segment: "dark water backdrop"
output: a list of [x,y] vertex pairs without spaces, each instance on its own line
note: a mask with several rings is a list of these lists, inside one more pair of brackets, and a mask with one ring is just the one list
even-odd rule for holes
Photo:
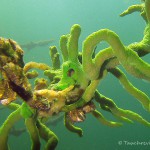
[[[145,24],[138,12],[120,19],[119,14],[132,4],[140,3],[140,0],[63,0],[0,0],[0,36],[7,38],[11,38],[21,44],[26,42],[43,40],[54,39],[53,45],[59,46],[59,37],[63,34],[69,33],[70,27],[76,23],[80,24],[82,28],[82,32],[79,43],[81,48],[82,42],[86,37],[88,35],[93,32],[103,28],[108,28],[116,32],[120,37],[124,44],[128,45],[133,42],[140,41],[143,36],[143,32]],[[59,136],[59,143],[56,150],[130,150],[150,150],[150,128],[144,126],[138,123],[130,124],[125,123],[123,127],[117,128],[111,128],[103,125],[97,120],[90,115],[87,115],[86,121],[77,125],[83,128],[84,135],[81,139],[77,135],[70,132],[65,128],[62,121],[57,124],[49,127]],[[140,114],[150,121],[149,113],[144,110],[137,100],[128,94],[121,86],[118,81],[112,75],[108,75],[106,79],[100,84],[99,89],[101,93],[113,99],[117,105],[123,108],[132,110]],[[25,54],[24,58],[25,62],[31,61],[42,62],[50,64],[48,46],[36,48],[29,51],[25,50]],[[24,133],[19,137],[9,136],[9,143],[11,150],[30,150],[30,141],[28,133]],[[134,78],[130,76],[129,77],[132,83],[145,92],[150,96],[150,84]],[[7,109],[0,112],[0,124],[4,121],[9,112]],[[126,142],[147,142],[148,145],[127,145]],[[114,119],[110,114],[99,110],[109,119]],[[23,126],[23,121],[17,124],[18,127]],[[144,59],[150,62],[150,60],[147,55]],[[119,143],[120,140],[122,144]]]

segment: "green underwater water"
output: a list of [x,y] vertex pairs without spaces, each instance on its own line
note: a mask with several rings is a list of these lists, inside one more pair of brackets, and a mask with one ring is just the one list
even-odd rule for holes
[[[73,24],[80,24],[82,29],[79,44],[79,49],[82,49],[82,42],[87,36],[93,32],[103,28],[108,28],[116,32],[119,36],[124,44],[127,45],[133,42],[140,41],[143,36],[143,34],[145,23],[138,13],[135,13],[122,18],[118,15],[130,5],[140,3],[140,0],[97,0],[0,0],[0,37],[10,38],[16,41],[20,44],[35,41],[54,39],[54,42],[47,46],[39,47],[29,50],[24,49],[24,61],[27,62],[31,61],[42,62],[51,65],[49,54],[49,46],[52,45],[59,47],[59,39],[61,35],[69,33],[70,29]],[[88,114],[85,121],[86,122],[75,124],[83,129],[84,134],[81,138],[77,135],[68,131],[64,126],[62,120],[56,124],[49,126],[52,130],[59,137],[59,142],[56,150],[131,150],[150,150],[150,128],[144,126],[138,123],[129,124],[125,123],[122,127],[114,128],[104,126],[89,114]],[[125,91],[119,83],[117,79],[110,75],[109,74],[99,86],[100,92],[108,97],[112,98],[119,107],[131,110],[138,113],[148,120],[150,121],[150,114],[146,112],[139,102]],[[9,140],[10,150],[30,150],[30,139],[28,133],[23,133],[21,136],[17,137],[10,135]],[[128,75],[129,78],[135,86],[144,91],[150,96],[150,84],[141,80],[133,78],[132,76]],[[1,110],[0,117],[0,123],[2,124],[10,112],[9,110]],[[103,113],[106,118],[112,120],[116,120],[110,114],[99,109],[99,111]],[[17,128],[24,127],[23,121],[17,124]],[[150,63],[150,56],[145,56],[143,59]],[[133,142],[138,142],[139,144],[134,145]],[[97,49],[102,48],[100,44]]]

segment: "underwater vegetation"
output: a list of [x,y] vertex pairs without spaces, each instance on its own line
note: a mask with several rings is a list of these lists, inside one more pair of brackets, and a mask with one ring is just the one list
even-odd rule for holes
[[[19,120],[24,119],[25,125],[29,133],[31,140],[31,150],[40,150],[40,142],[42,138],[46,141],[45,150],[54,150],[59,142],[57,136],[47,127],[46,122],[49,117],[56,116],[63,112],[64,114],[64,124],[68,130],[77,134],[82,137],[83,133],[82,129],[74,125],[74,123],[85,121],[87,113],[91,113],[98,120],[103,124],[112,127],[122,126],[124,122],[132,123],[134,120],[146,126],[150,127],[150,123],[141,116],[135,112],[118,107],[112,99],[101,94],[97,88],[107,76],[108,72],[117,78],[126,91],[138,100],[146,111],[150,112],[150,98],[143,92],[135,87],[128,79],[121,69],[117,68],[120,64],[127,72],[136,78],[143,79],[149,82],[150,80],[150,64],[142,60],[141,57],[149,54],[150,50],[150,0],[144,0],[142,4],[131,6],[119,16],[124,16],[138,11],[146,23],[143,39],[139,42],[125,46],[121,41],[118,35],[114,32],[108,29],[103,29],[92,33],[84,40],[81,53],[78,49],[78,42],[81,31],[81,27],[77,24],[73,25],[69,34],[60,36],[60,48],[63,61],[61,65],[60,59],[60,55],[57,50],[56,46],[50,46],[50,57],[52,62],[52,66],[42,63],[32,62],[24,63],[23,58],[24,53],[21,47],[14,40],[10,39],[0,38],[0,102],[3,107],[14,111],[9,115],[0,128],[0,146],[1,150],[9,150],[8,140],[9,134],[14,130],[14,126]],[[118,119],[118,122],[111,121],[107,120],[97,108],[99,106],[103,110],[108,112]],[[95,55],[95,51],[96,47],[101,41],[105,41],[111,46],[101,50]],[[46,78],[37,78],[38,74],[37,69],[42,70]],[[31,85],[30,80],[35,78],[34,87]],[[17,101],[18,97],[23,100],[19,103]]]

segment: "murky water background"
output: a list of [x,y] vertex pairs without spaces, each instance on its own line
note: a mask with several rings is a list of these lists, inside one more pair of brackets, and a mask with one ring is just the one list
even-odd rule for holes
[[[129,0],[59,0],[0,0],[0,37],[11,38],[20,43],[20,44],[35,41],[54,39],[54,42],[48,46],[40,47],[30,50],[25,50],[24,59],[25,62],[33,61],[46,63],[50,65],[51,63],[49,57],[49,51],[48,47],[51,45],[55,45],[59,48],[59,39],[61,35],[69,33],[71,26],[76,23],[81,25],[82,31],[79,42],[80,48],[78,49],[82,49],[82,41],[91,33],[103,28],[108,28],[116,32],[119,36],[124,44],[127,45],[133,42],[142,40],[145,23],[138,13],[135,13],[122,18],[118,15],[130,5],[140,3],[140,0],[131,1]],[[111,128],[103,125],[97,120],[89,114],[85,122],[75,125],[82,127],[85,135],[81,138],[77,135],[68,131],[63,124],[63,120],[54,125],[50,125],[50,127],[56,134],[59,138],[59,142],[56,150],[131,150],[146,150],[150,149],[150,138],[149,134],[150,128],[144,126],[138,123],[130,124],[125,123],[123,127],[115,128]],[[113,99],[119,107],[132,110],[142,115],[142,116],[150,121],[149,113],[145,111],[136,99],[129,95],[112,75],[108,75],[106,79],[98,86],[101,93]],[[23,133],[21,136],[17,137],[10,135],[9,140],[10,150],[29,150],[31,145],[28,133]],[[150,84],[129,76],[129,78],[135,86],[144,91],[150,96]],[[10,112],[9,110],[1,110],[0,115],[0,123],[2,123]],[[109,120],[116,120],[110,114],[99,109]],[[131,142],[147,142],[147,144],[131,145]],[[24,127],[24,121],[17,123],[17,127]],[[149,56],[147,56],[143,59],[150,62]],[[102,48],[99,44],[98,49]]]

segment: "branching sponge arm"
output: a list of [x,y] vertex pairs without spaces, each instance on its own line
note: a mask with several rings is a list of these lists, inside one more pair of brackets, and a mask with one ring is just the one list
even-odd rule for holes
[[150,0],[145,0],[145,7],[147,19],[148,19],[148,23],[150,23]]
[[70,36],[68,40],[68,51],[69,59],[72,61],[77,61],[78,57],[78,41],[81,31],[81,27],[77,24],[76,24],[72,26]]
[[[110,55],[115,55],[111,57],[113,57],[116,56],[120,63],[126,70],[128,72],[134,76],[140,78],[150,81],[150,65],[142,60],[137,54],[136,52],[135,52],[131,49],[124,46],[119,38],[119,36],[115,33],[112,31],[107,29],[103,29],[93,33],[87,37],[87,38],[84,43],[83,48],[83,67],[84,71],[88,74],[90,79],[92,80],[97,79],[99,75],[99,71],[101,67],[102,66],[98,65],[103,63],[101,61],[105,59],[100,57],[99,58],[100,52],[96,55],[95,60],[93,61],[91,56],[93,52],[95,46],[101,42],[101,41],[105,41],[109,43],[112,48],[113,53],[109,51]],[[92,72],[90,71],[92,67]]]
[[13,112],[9,115],[7,119],[3,124],[0,129],[0,148],[4,150],[8,150],[8,146],[7,144],[8,140],[8,136],[10,131],[16,122],[20,120],[22,117],[20,114],[20,108],[19,108]]

